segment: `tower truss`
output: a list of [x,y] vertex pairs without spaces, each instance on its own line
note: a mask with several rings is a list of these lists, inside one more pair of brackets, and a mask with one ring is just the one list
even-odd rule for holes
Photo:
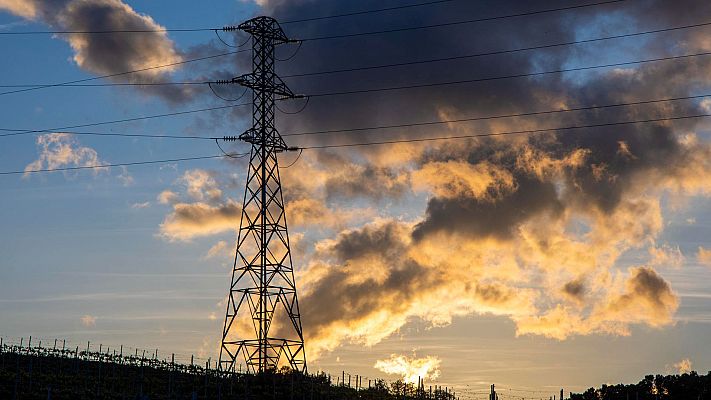
[[279,172],[277,153],[289,150],[275,127],[275,99],[293,98],[297,97],[274,72],[276,45],[295,42],[288,39],[276,20],[269,17],[257,17],[241,24],[236,28],[252,35],[252,72],[233,79],[230,83],[236,83],[251,89],[253,98],[253,126],[238,137],[251,145],[251,151],[231,284],[227,301],[227,309],[223,329],[219,363],[221,371],[233,371],[240,365],[244,365],[248,372],[259,373],[276,370],[285,366],[298,371],[306,371],[304,343]]

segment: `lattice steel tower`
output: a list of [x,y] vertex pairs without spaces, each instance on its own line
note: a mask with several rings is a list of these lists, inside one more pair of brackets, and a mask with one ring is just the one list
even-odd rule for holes
[[298,98],[274,72],[275,46],[295,42],[288,39],[276,20],[269,17],[257,17],[241,24],[236,28],[252,35],[253,71],[229,81],[253,89],[253,126],[238,137],[252,146],[231,285],[228,300],[220,353],[220,370],[233,372],[238,365],[244,364],[249,372],[263,372],[287,366],[298,371],[306,371],[304,344],[279,173],[277,154],[289,149],[275,127],[274,102],[276,98]]

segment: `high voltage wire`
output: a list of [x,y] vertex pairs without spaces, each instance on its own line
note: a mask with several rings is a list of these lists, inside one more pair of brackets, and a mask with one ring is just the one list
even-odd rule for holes
[[195,113],[233,108],[243,106],[251,105],[251,102],[232,105],[214,107],[176,112],[136,117],[114,120],[60,127],[37,130],[24,130],[18,129],[0,128],[0,131],[10,132],[8,133],[0,134],[0,137],[14,136],[41,133],[71,129],[95,126],[106,125],[144,120],[157,118],[170,117]]
[[[586,39],[519,48],[477,53],[455,56],[376,65],[359,67],[300,73],[280,76],[284,78],[292,78],[370,70],[414,65],[458,60],[479,57],[508,54],[512,53],[581,44],[639,36],[710,26],[711,22],[701,23],[622,34]],[[88,84],[76,84],[68,83],[44,85],[38,84],[0,85],[0,87],[11,88],[36,88],[57,86],[64,87],[91,87],[114,86],[159,86],[182,85],[201,85],[215,82],[149,82],[143,83],[139,82]],[[104,77],[97,77],[91,79],[100,79]]]
[[[348,34],[317,37],[302,40],[311,41],[389,33],[457,25],[527,16],[596,6],[627,1],[625,0],[608,0],[599,2],[572,6],[525,12],[500,16],[488,17],[476,19],[443,23],[421,26]],[[71,30],[0,32],[0,35],[11,36],[49,34],[116,34],[158,33],[181,32],[202,32],[224,30],[230,30],[225,28],[165,28],[163,29],[130,29],[85,31]],[[436,0],[426,2],[396,6],[338,14],[284,21],[280,24],[288,24],[368,14],[432,5],[451,2],[457,0]]]
[[[300,132],[282,134],[283,137],[315,135],[337,133],[378,130],[437,125],[453,123],[460,123],[496,119],[545,115],[601,109],[687,100],[699,99],[710,97],[711,93],[669,98],[636,101],[577,107],[558,110],[544,110],[519,113],[494,115],[444,120],[394,124],[364,127],[346,128]],[[215,140],[223,137],[187,136],[175,135],[128,133],[73,131],[69,131],[70,127],[37,130],[0,128],[0,131],[8,131],[12,133],[0,134],[0,137],[42,133],[53,131],[61,131],[65,133],[77,135],[92,136],[131,137],[182,139]],[[179,112],[178,115],[224,109],[252,104],[251,103],[201,109]],[[127,122],[126,120],[116,120],[84,125],[94,126],[114,123]],[[176,113],[172,113],[141,117],[136,117],[142,119],[164,117],[176,115]],[[130,121],[137,120],[133,117]]]
[[455,56],[412,61],[359,67],[300,73],[285,75],[281,75],[282,78],[290,78],[330,74],[387,68],[413,65],[456,60],[486,56],[498,55],[557,47],[569,46],[579,44],[632,37],[673,31],[707,26],[711,25],[711,21],[702,23],[673,27],[623,34],[564,42],[512,49],[486,52]]
[[[431,87],[456,85],[499,80],[520,78],[590,70],[631,65],[665,61],[669,61],[711,55],[711,52],[698,53],[674,56],[662,57],[657,58],[596,65],[527,73],[479,78],[444,82],[439,82],[365,89],[358,89],[345,91],[317,93],[308,95],[305,97],[323,97],[369,93],[387,91],[414,89]],[[86,85],[89,86],[144,86],[185,85],[199,85],[225,82],[168,82],[164,83],[118,83]],[[68,84],[57,86],[70,86]]]
[[126,33],[157,33],[180,32],[194,32],[213,31],[221,28],[165,28],[163,29],[130,29],[108,30],[83,31],[71,30],[66,30],[62,31],[58,30],[52,31],[20,31],[0,32],[0,35],[34,35],[57,34],[103,34]]
[[228,156],[224,155],[215,155],[211,156],[204,156],[180,158],[171,159],[155,160],[134,162],[105,164],[92,166],[81,166],[71,167],[55,168],[39,169],[23,171],[10,171],[0,172],[0,175],[14,175],[30,173],[41,173],[50,172],[69,171],[91,169],[98,169],[123,166],[129,166],[164,163],[188,161],[223,158]]
[[[158,33],[181,32],[203,32],[224,30],[224,28],[166,28],[162,29],[138,29],[116,30],[77,31],[76,30],[54,31],[30,31],[8,32],[0,32],[0,35],[14,36],[27,35],[56,34],[101,34],[124,33]],[[436,0],[426,2],[396,6],[367,10],[357,11],[345,13],[291,20],[280,22],[281,25],[288,24],[307,22],[335,18],[347,17],[375,13],[391,11],[452,2],[458,0]]]
[[553,70],[519,74],[462,80],[443,82],[429,83],[378,88],[349,90],[347,91],[319,93],[308,95],[308,97],[320,97],[346,95],[388,91],[412,89],[442,86],[446,86],[499,80],[519,78],[546,75],[589,70],[630,65],[673,60],[711,55],[711,51],[693,54],[665,57],[643,60],[604,64],[597,65]]
[[[531,134],[558,131],[626,125],[702,118],[711,117],[711,114],[695,114],[697,115],[675,116],[649,119],[626,121],[621,121],[597,124],[577,125],[526,130],[497,132],[477,134],[440,137],[435,137],[411,139],[401,139],[385,141],[352,143],[327,145],[295,147],[292,149],[301,151],[306,150],[317,150],[334,148],[357,147],[394,144],[423,142],[472,138]],[[156,160],[125,163],[105,164],[93,166],[84,166],[57,168],[40,169],[24,171],[10,171],[0,172],[0,175],[15,175],[29,173],[35,173],[65,171],[88,169],[93,169],[123,166],[128,166],[196,160],[230,157],[229,153],[220,155],[179,158],[163,160]],[[241,153],[241,157],[248,153]]]
[[[74,131],[61,129],[61,133],[65,133],[80,136],[95,136],[118,137],[143,138],[181,139],[200,140],[211,140],[220,139],[223,137],[210,137],[190,135],[175,135],[132,133],[100,132]],[[45,133],[49,130],[22,130],[18,129],[17,132],[38,133]]]
[[684,100],[701,99],[711,96],[711,93],[707,94],[669,98],[618,103],[570,108],[559,110],[547,110],[519,113],[465,118],[457,119],[396,124],[365,127],[337,129],[289,133],[282,134],[283,137],[313,135],[337,133],[375,130],[437,125],[444,124],[469,122],[485,120],[544,115],[591,110],[638,105],[651,104]]
[[416,30],[427,29],[467,24],[490,21],[548,13],[591,7],[623,2],[627,0],[607,0],[607,1],[555,8],[497,16],[458,21],[448,22],[435,24],[414,26],[409,27],[389,29],[376,31],[361,32],[346,34],[313,37],[300,40],[304,41],[314,41],[366,36]]
[[[690,96],[672,97],[660,99],[644,100],[569,108],[561,110],[546,110],[509,114],[489,115],[477,117],[430,121],[371,126],[365,127],[335,129],[301,132],[287,133],[280,135],[285,137],[294,136],[304,136],[346,132],[353,132],[426,126],[468,122],[497,119],[546,115],[618,107],[623,107],[647,104],[652,104],[684,100],[702,99],[707,97],[711,97],[711,93]],[[165,139],[186,139],[209,140],[221,139],[225,136],[190,136],[135,133],[101,132],[72,131],[61,129],[63,133],[81,136],[105,136],[158,138]],[[15,131],[25,134],[34,133],[44,133],[50,131],[46,129],[42,130],[17,129]],[[9,130],[1,128],[0,130]]]
[[629,121],[624,121],[584,125],[575,125],[563,127],[557,127],[515,131],[496,132],[477,134],[435,137],[429,137],[413,139],[402,139],[374,142],[368,142],[352,143],[298,147],[305,150],[368,146],[375,145],[379,145],[422,142],[471,138],[501,136],[531,134],[564,130],[571,130],[626,125],[642,123],[648,123],[711,117],[711,114],[695,114],[697,115],[679,116]]
[[[295,147],[292,149],[301,151],[306,150],[317,150],[334,148],[357,147],[394,144],[423,142],[472,138],[530,134],[558,131],[605,127],[657,122],[692,119],[711,117],[711,114],[695,114],[697,115],[676,116],[639,120],[610,122],[606,123],[546,128],[527,130],[497,132],[477,134],[440,137],[432,137],[412,139],[402,139],[374,142],[366,142],[326,145]],[[237,155],[221,154],[223,155],[204,156],[157,160],[122,163],[105,164],[90,166],[83,166],[56,168],[39,169],[22,171],[8,171],[0,172],[0,175],[16,175],[20,174],[65,171],[106,168],[121,166],[130,166],[174,162],[222,158]],[[242,153],[241,157],[248,153]]]
[[0,92],[0,96],[5,95],[42,89],[53,87],[58,87],[75,84],[101,79],[109,78],[153,70],[165,68],[195,62],[222,57],[239,53],[250,50],[252,49],[243,49],[234,51],[191,59],[160,65],[152,66],[134,70],[81,79],[63,82],[59,83],[40,85],[34,87],[14,90],[4,92]]
[[348,13],[336,14],[326,16],[314,17],[284,21],[279,23],[282,25],[327,19],[354,16],[374,13],[391,11],[425,6],[452,2],[458,0],[437,0],[435,1],[431,1],[419,3],[402,5],[400,6],[394,6],[377,9],[349,12]]
[[63,84],[57,85],[27,84],[5,85],[0,85],[3,88],[39,88],[56,86],[59,87],[96,87],[129,86],[169,86],[192,85],[206,85],[215,82],[209,81],[200,82],[196,81],[194,82],[120,82],[108,83],[86,84]]

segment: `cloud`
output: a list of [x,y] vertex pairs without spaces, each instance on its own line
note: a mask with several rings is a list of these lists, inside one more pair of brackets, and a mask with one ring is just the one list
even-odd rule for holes
[[95,327],[97,317],[89,315],[85,315],[81,317],[81,324],[88,328],[91,327]]
[[[334,239],[324,240],[316,245],[318,255],[299,278],[301,292],[300,303],[304,331],[310,344],[307,350],[311,359],[317,359],[323,352],[332,350],[345,340],[370,345],[376,344],[396,331],[412,318],[420,318],[435,326],[450,324],[453,317],[478,313],[492,313],[498,315],[511,315],[534,312],[532,292],[524,288],[516,288],[503,282],[493,282],[476,278],[483,272],[466,257],[435,262],[419,253],[425,245],[414,245],[411,237],[413,224],[389,220],[379,220],[361,228],[343,231]],[[435,255],[458,253],[471,250],[432,248]],[[426,245],[436,246],[437,240]]]
[[161,204],[170,204],[176,202],[178,199],[178,195],[174,192],[169,190],[165,190],[160,193],[159,194],[156,199]]
[[690,359],[689,358],[685,358],[678,362],[673,365],[676,370],[677,370],[678,374],[683,374],[690,373],[692,370],[692,363]]
[[11,12],[17,15],[25,18],[32,19],[37,15],[37,8],[35,3],[30,1],[22,0],[0,0],[0,8]]
[[133,185],[134,181],[135,181],[133,177],[128,171],[127,167],[123,166],[121,166],[121,174],[117,176],[117,177],[124,187],[127,187]]
[[[71,34],[58,36],[68,42],[74,52],[73,60],[81,68],[97,75],[109,75],[179,62],[184,59],[165,31],[146,34],[137,34],[111,33],[96,35]],[[35,0],[16,1],[12,0],[2,0],[0,4],[0,8],[24,18],[42,22],[57,30],[85,31],[136,30],[161,30],[165,28],[147,15],[136,12],[132,7],[120,0],[57,0],[53,1]],[[147,81],[156,82],[165,80],[169,73],[176,70],[176,66],[147,70],[132,75],[109,78],[115,81],[126,81],[127,77],[139,81]],[[184,100],[192,95],[192,88],[172,87],[158,90],[148,88],[140,89],[157,94],[170,101]]]
[[707,249],[703,247],[699,246],[697,254],[697,258],[699,262],[708,266],[711,266],[711,249]]
[[412,358],[402,355],[393,354],[387,359],[378,360],[373,367],[380,370],[387,374],[398,375],[402,376],[405,383],[412,384],[418,384],[420,379],[435,380],[440,374],[439,368],[441,361],[438,357],[430,356],[422,358]]
[[213,174],[207,171],[199,169],[193,169],[185,172],[177,181],[185,186],[187,194],[195,200],[199,201],[208,200],[213,202],[222,200],[222,192],[213,176]]
[[136,209],[142,209],[150,207],[151,203],[148,201],[140,203],[135,203],[131,205],[131,208]]
[[232,254],[233,248],[225,241],[219,241],[209,249],[205,256],[206,259],[209,259],[217,257],[225,257],[229,255],[234,255]]
[[[88,167],[100,165],[103,163],[99,158],[98,153],[93,149],[89,147],[81,146],[79,142],[73,135],[65,133],[51,133],[39,135],[36,139],[36,143],[40,154],[37,160],[33,161],[25,167],[25,173],[22,177],[26,178],[30,175],[27,171],[43,169],[54,169],[66,167]],[[109,168],[95,168],[91,170],[96,174],[102,171],[107,171]]]
[[648,250],[650,257],[650,265],[656,266],[676,268],[680,268],[685,261],[685,257],[678,246],[673,246],[667,244],[660,246],[651,246]]
[[201,202],[191,203],[177,203],[173,205],[173,211],[166,216],[160,226],[160,235],[169,240],[188,241],[196,237],[209,236],[237,229],[239,226],[241,214],[241,206],[233,201],[227,201],[226,203],[215,206]]

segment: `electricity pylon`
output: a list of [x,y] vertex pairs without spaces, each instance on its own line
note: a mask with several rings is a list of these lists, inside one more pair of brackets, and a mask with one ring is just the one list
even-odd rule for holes
[[253,126],[238,137],[252,146],[232,278],[227,305],[220,354],[220,370],[235,371],[236,366],[244,363],[248,372],[259,373],[278,369],[285,366],[298,371],[306,371],[304,343],[279,172],[277,153],[289,150],[275,127],[274,99],[298,98],[274,72],[275,46],[296,41],[288,39],[276,20],[269,17],[258,17],[240,24],[236,29],[252,35],[252,72],[233,79],[229,83],[239,84],[253,90]]

